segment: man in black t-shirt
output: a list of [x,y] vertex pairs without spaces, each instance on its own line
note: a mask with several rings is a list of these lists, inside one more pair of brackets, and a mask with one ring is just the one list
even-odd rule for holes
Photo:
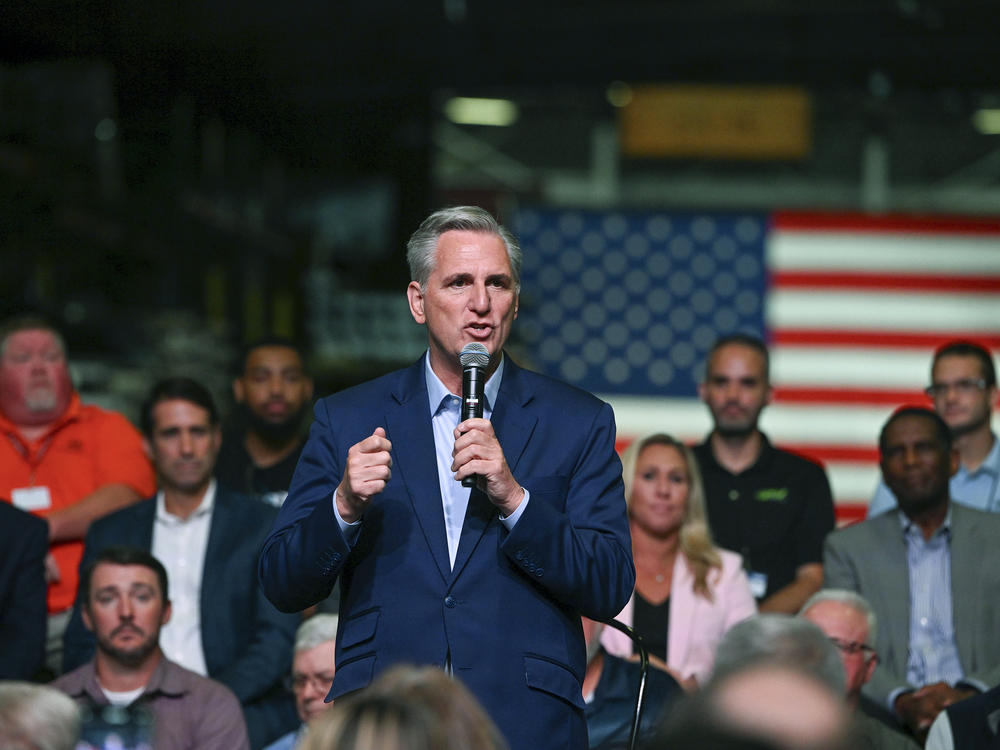
[[245,349],[239,370],[233,382],[233,392],[237,407],[235,425],[226,432],[219,455],[215,474],[221,484],[235,491],[262,496],[270,504],[279,505],[284,501],[303,446],[303,421],[313,396],[313,382],[305,372],[302,353],[294,343],[286,339],[271,337],[254,342]]
[[719,339],[709,353],[704,380],[698,392],[712,413],[714,428],[704,443],[694,449],[702,473],[709,524],[716,543],[743,556],[752,589],[762,611],[794,613],[823,585],[822,546],[826,534],[834,528],[834,512],[830,488],[823,468],[812,461],[772,446],[758,427],[759,414],[771,399],[768,350],[761,340],[741,333]]

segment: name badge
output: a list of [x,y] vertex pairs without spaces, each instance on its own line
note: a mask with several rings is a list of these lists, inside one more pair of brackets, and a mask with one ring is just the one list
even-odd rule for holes
[[748,574],[748,579],[752,595],[757,599],[761,599],[765,595],[767,588],[767,575],[759,572],[751,571]]
[[49,488],[45,486],[35,486],[37,487],[19,488],[12,489],[11,498],[13,505],[26,511],[31,511],[44,510],[50,508],[52,504]]

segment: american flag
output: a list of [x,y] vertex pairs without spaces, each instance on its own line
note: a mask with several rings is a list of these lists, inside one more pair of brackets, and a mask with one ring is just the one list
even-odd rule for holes
[[1000,219],[913,218],[791,213],[602,212],[521,208],[513,223],[524,248],[520,318],[515,343],[530,366],[593,392],[611,403],[617,418],[620,448],[646,432],[667,431],[688,442],[700,442],[711,428],[710,416],[695,394],[707,351],[719,335],[739,331],[764,336],[771,348],[774,401],[762,414],[761,427],[776,444],[820,461],[827,469],[841,521],[862,516],[878,479],[876,439],[879,429],[894,408],[904,403],[930,405],[924,393],[934,348],[951,339],[970,339],[1000,351]]

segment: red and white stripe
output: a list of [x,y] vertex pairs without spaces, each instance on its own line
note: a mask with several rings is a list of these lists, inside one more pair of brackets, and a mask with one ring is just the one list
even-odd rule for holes
[[[771,335],[771,376],[775,389],[774,403],[763,412],[761,427],[776,444],[824,462],[842,521],[862,516],[878,479],[876,442],[879,429],[893,409],[903,404],[931,405],[922,391],[927,384],[933,351],[947,340],[970,339],[1000,352],[1000,220],[884,217],[782,213],[774,215],[766,253],[771,282],[764,316]],[[673,429],[682,440],[701,440],[712,426],[704,405],[680,398],[653,404],[647,399],[612,398],[622,444],[649,431]]]

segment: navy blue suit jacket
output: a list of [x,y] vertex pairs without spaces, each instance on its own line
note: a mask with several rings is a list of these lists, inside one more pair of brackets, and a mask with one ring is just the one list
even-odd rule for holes
[[0,679],[31,679],[44,663],[47,614],[44,560],[48,550],[48,527],[46,522],[19,509],[4,501],[0,501]]
[[[585,667],[585,650],[579,614],[600,620],[617,615],[631,594],[635,578],[612,409],[588,393],[520,368],[507,358],[491,422],[515,479],[530,492],[530,502],[511,533],[499,521],[498,512],[481,491],[473,488],[453,570],[449,563],[423,359],[412,366],[321,400],[285,504],[261,554],[260,577],[266,594],[283,611],[295,611],[325,598],[339,577],[341,588],[340,618],[332,698],[366,686],[380,671],[398,662],[450,666],[492,716],[514,750],[587,747],[581,685]],[[355,546],[349,547],[336,521],[331,498],[339,483],[349,448],[373,433],[381,425],[392,443],[392,479],[366,510]]]
[[[242,704],[248,704],[272,691],[290,671],[294,633],[299,621],[297,616],[279,613],[260,591],[255,575],[257,555],[276,515],[276,509],[255,498],[231,493],[219,487],[216,492],[205,557],[201,594],[201,620],[202,644],[209,676],[231,688]],[[156,499],[150,498],[109,515],[92,524],[86,538],[80,572],[94,559],[99,550],[114,545],[132,545],[151,551]],[[64,643],[64,670],[68,671],[90,660],[94,653],[94,638],[82,622],[79,599],[75,605]]]

